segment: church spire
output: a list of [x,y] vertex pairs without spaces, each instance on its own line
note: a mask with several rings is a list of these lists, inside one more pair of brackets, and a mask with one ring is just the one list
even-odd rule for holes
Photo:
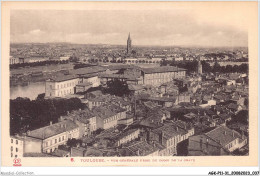
[[127,43],[127,54],[131,54],[132,48],[131,49],[131,44],[130,31],[128,36]]

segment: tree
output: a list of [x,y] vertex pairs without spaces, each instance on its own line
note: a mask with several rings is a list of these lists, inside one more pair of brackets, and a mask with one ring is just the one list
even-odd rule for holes
[[41,127],[49,125],[50,121],[54,122],[52,123],[58,122],[59,117],[62,115],[66,115],[68,111],[76,110],[85,108],[85,106],[78,98],[62,99],[50,99],[38,98],[34,100],[31,100],[27,98],[21,98],[19,97],[13,100],[10,100],[10,134],[13,135],[17,133],[21,133],[26,132],[29,130],[33,130]]
[[162,59],[160,63],[160,66],[167,66],[167,61],[164,59]]
[[45,93],[41,93],[43,94],[38,94],[37,98],[35,99],[39,100],[43,100],[45,96]]
[[74,62],[78,62],[79,60],[79,58],[74,55],[76,54],[73,54],[69,59],[69,61]]
[[82,140],[73,138],[72,139],[68,139],[67,144],[70,148],[74,147],[78,147],[77,146],[82,144]]
[[121,81],[117,79],[115,80],[108,81],[107,86],[107,90],[106,88],[105,92],[110,94],[113,95],[120,96],[129,95],[130,93],[130,89],[129,91],[128,86],[126,82],[125,81]]

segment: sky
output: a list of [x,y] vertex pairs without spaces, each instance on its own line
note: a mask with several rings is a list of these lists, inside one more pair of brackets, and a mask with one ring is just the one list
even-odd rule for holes
[[248,33],[245,24],[246,19],[236,16],[237,12],[230,10],[217,11],[211,10],[206,12],[187,9],[179,9],[175,10],[11,10],[10,29],[11,37],[10,39],[12,43],[32,43],[61,42],[66,42],[84,44],[116,44],[125,45],[129,32],[131,33],[132,43],[134,45],[178,46],[196,46],[219,47],[226,47],[247,46],[248,40]]

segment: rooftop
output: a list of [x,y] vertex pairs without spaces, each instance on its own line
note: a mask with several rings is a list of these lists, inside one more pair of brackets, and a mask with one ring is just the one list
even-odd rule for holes
[[142,156],[146,156],[155,152],[159,150],[156,146],[151,145],[145,141],[137,141],[133,143],[132,143],[126,147],[134,156],[138,155]]
[[75,75],[61,75],[63,76],[54,77],[56,78],[52,78],[48,79],[51,81],[58,82],[66,81],[74,79],[77,79],[77,76]]
[[127,111],[119,106],[112,104],[104,104],[98,107],[95,107],[93,110],[93,114],[97,117],[99,117],[103,119],[105,119],[113,116],[121,112]]
[[156,73],[170,72],[185,71],[187,70],[185,69],[171,66],[163,66],[161,67],[148,68],[144,68],[140,69],[145,73],[147,74]]
[[241,136],[237,131],[233,130],[230,129],[225,126],[220,126],[211,131],[205,134],[207,136],[219,143],[223,146],[225,146],[231,142],[238,138],[241,138]]
[[27,134],[27,136],[36,138],[41,139],[43,140],[59,134],[63,133],[67,131],[74,130],[72,129],[78,128],[78,124],[77,126],[73,121],[69,120],[66,120],[61,122],[47,126],[31,131]]
[[76,75],[84,75],[88,74],[99,73],[105,71],[106,69],[100,66],[95,66],[91,67],[86,67],[74,70],[72,70],[72,73]]

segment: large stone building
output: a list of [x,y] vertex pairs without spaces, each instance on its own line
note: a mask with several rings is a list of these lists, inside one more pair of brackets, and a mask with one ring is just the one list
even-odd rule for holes
[[45,87],[45,97],[63,97],[70,94],[74,94],[75,93],[75,89],[76,85],[80,83],[78,78],[74,75],[63,75],[65,76],[60,76],[56,78],[53,78],[46,80]]
[[188,151],[188,155],[192,156],[207,155],[228,155],[235,150],[243,147],[248,144],[247,137],[244,135],[239,134],[237,131],[229,129],[228,127],[224,126],[220,126],[204,134],[194,136],[189,138]]
[[55,78],[51,78],[47,80],[46,79],[45,88],[45,97],[49,98],[60,97],[64,97],[68,95],[74,94],[77,92],[83,92],[90,88],[91,87],[98,87],[100,84],[100,79],[98,75],[106,70],[102,67],[92,67],[90,68],[84,68],[78,69],[71,71],[71,73],[72,74],[59,76]]
[[43,127],[32,131],[28,132],[27,136],[31,138],[33,138],[39,140],[40,142],[41,151],[44,153],[50,153],[57,149],[59,145],[67,144],[66,143],[68,140],[73,138],[78,139],[79,137],[79,126],[72,121],[70,120],[65,120],[58,123],[52,124],[52,123],[48,126]]
[[60,76],[56,78],[53,78],[46,80],[45,92],[45,96],[50,98],[55,97],[64,97],[71,94],[75,94],[76,92],[80,92],[85,91],[91,87],[97,87],[101,85],[105,86],[108,81],[115,80],[125,81],[128,85],[132,84],[137,85],[153,86],[158,87],[165,83],[173,81],[173,79],[184,78],[186,75],[186,69],[170,66],[157,67],[149,68],[141,68],[137,66],[122,67],[123,72],[119,73],[107,73],[109,69],[102,67],[84,68],[73,70],[70,75],[66,75]]

